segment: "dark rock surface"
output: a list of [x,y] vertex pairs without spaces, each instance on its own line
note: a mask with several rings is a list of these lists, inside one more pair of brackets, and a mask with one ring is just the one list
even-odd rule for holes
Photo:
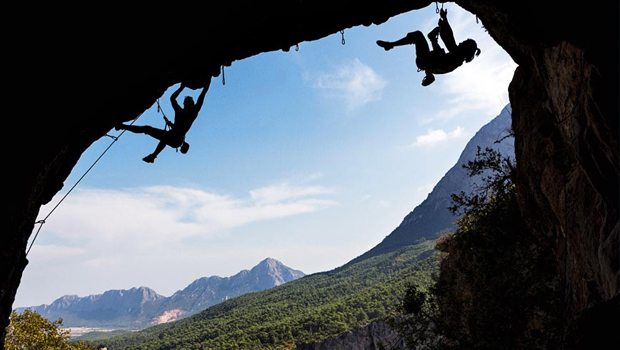
[[[300,41],[317,39],[350,26],[383,22],[396,14],[430,5],[430,1],[394,1],[370,2],[299,0],[262,2],[242,1],[211,4],[204,12],[181,6],[151,6],[139,12],[110,5],[91,4],[96,10],[53,4],[39,6],[37,11],[17,7],[10,12],[15,24],[3,42],[8,99],[17,110],[4,127],[23,139],[9,151],[8,197],[9,211],[0,242],[0,340],[3,334],[26,260],[25,249],[41,204],[50,202],[85,149],[119,122],[131,120],[154,103],[167,87],[182,80],[197,88],[222,65],[266,51],[286,48]],[[521,175],[518,185],[524,212],[532,228],[557,244],[557,261],[565,273],[567,320],[574,320],[583,311],[619,294],[620,268],[619,182],[618,121],[619,4],[615,2],[516,1],[462,0],[457,3],[477,16],[491,35],[519,65],[510,88],[516,153]]]
[[620,240],[619,201],[620,163],[618,139],[619,125],[618,95],[619,57],[618,5],[595,1],[585,6],[579,3],[568,4],[552,1],[543,3],[531,1],[519,2],[466,1],[459,4],[480,16],[491,35],[513,58],[519,66],[509,89],[515,136],[515,150],[519,175],[517,185],[522,211],[530,228],[539,236],[554,241],[558,267],[563,273],[565,315],[568,329],[589,309],[620,294]]

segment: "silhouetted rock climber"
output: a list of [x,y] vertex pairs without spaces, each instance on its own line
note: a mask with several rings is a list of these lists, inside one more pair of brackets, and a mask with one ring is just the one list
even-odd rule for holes
[[[427,86],[434,82],[435,78],[433,74],[442,74],[450,72],[462,65],[463,61],[468,62],[472,61],[474,56],[478,56],[480,52],[475,41],[471,39],[466,40],[457,45],[451,28],[447,19],[447,10],[441,9],[439,22],[437,27],[432,30],[428,35],[432,45],[432,50],[431,52],[422,32],[418,31],[408,33],[405,37],[393,42],[378,40],[376,44],[383,48],[387,51],[396,46],[415,44],[416,50],[416,63],[419,69],[425,71],[426,75],[422,82],[422,86]],[[438,42],[439,35],[448,50],[448,54],[440,46]]]
[[153,153],[146,156],[142,160],[148,163],[153,163],[158,155],[167,145],[173,148],[180,148],[181,153],[186,154],[189,148],[189,144],[185,140],[185,136],[196,119],[204,101],[205,96],[210,84],[211,79],[210,77],[195,103],[191,96],[186,96],[183,103],[183,108],[181,108],[176,100],[180,93],[185,87],[184,83],[181,83],[180,87],[169,97],[175,113],[174,119],[174,123],[164,116],[165,122],[169,130],[164,130],[148,126],[144,126],[128,125],[122,124],[116,127],[117,130],[122,129],[135,133],[141,133],[146,134],[160,141]]

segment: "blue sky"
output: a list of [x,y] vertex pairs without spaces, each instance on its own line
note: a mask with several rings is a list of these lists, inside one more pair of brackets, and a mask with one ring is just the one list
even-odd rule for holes
[[[341,45],[339,32],[316,42],[302,42],[299,51],[265,53],[227,66],[225,87],[217,77],[212,81],[203,109],[186,139],[192,146],[186,156],[167,148],[152,166],[141,161],[157,144],[147,136],[126,133],[48,221],[31,252],[15,304],[19,306],[47,303],[64,294],[84,295],[145,285],[167,296],[203,275],[231,275],[269,256],[309,273],[333,269],[371,248],[400,223],[403,217],[423,200],[442,175],[454,164],[468,139],[508,103],[507,90],[515,65],[476,22],[474,16],[450,4],[448,16],[458,42],[473,37],[482,49],[482,55],[448,75],[439,75],[433,85],[423,88],[420,84],[424,73],[416,72],[414,46],[399,47],[387,52],[375,45],[376,39],[395,40],[414,30],[430,31],[438,19],[433,6],[396,17],[379,26],[351,28],[345,32],[346,45]],[[103,137],[86,152],[65,184],[72,184],[111,140]],[[163,121],[153,106],[137,123],[163,127]],[[161,99],[165,112],[172,114],[168,99],[172,86]],[[41,217],[49,211],[49,206],[41,208]]]

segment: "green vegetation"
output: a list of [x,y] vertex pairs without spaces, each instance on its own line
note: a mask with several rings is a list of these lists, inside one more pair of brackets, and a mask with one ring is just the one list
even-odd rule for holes
[[131,334],[133,331],[121,329],[117,330],[107,331],[94,331],[86,333],[78,337],[73,338],[80,341],[86,341],[92,343],[97,342],[101,343],[103,340],[107,340],[113,337],[127,334]]
[[10,317],[10,322],[5,340],[5,350],[12,350],[34,349],[67,350],[93,350],[94,348],[83,342],[73,343],[69,342],[69,331],[61,329],[62,323],[62,319],[53,322],[49,321],[37,313],[26,309],[21,315],[13,311]]
[[318,341],[367,324],[375,320],[389,318],[396,315],[407,286],[414,284],[425,290],[431,282],[431,272],[436,269],[437,261],[432,251],[432,243],[427,242],[372,258],[328,272],[311,275],[269,290],[245,295],[214,306],[195,316],[173,323],[154,327],[138,332],[112,339],[106,342],[110,349],[287,349],[294,348],[295,344]]
[[429,294],[420,293],[415,287],[409,289],[403,304],[407,313],[405,338],[412,347],[423,345],[427,348],[448,349],[544,349],[557,348],[559,329],[559,274],[554,269],[554,257],[550,245],[532,234],[520,214],[514,182],[515,170],[511,162],[493,150],[478,151],[477,158],[465,166],[472,175],[488,174],[485,180],[474,194],[462,194],[454,195],[455,210],[462,210],[464,214],[455,233],[447,236],[438,242],[437,248],[444,253],[441,261],[439,278]]

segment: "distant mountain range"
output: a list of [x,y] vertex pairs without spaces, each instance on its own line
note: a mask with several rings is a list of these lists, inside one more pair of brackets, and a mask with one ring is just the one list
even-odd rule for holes
[[18,312],[28,309],[34,310],[50,320],[62,318],[66,327],[74,327],[141,328],[150,325],[168,322],[194,314],[223,301],[246,293],[260,291],[277,286],[304,276],[303,272],[289,268],[276,259],[266,258],[250,270],[244,270],[230,277],[211,276],[199,278],[183,289],[176,292],[171,297],[165,297],[146,287],[133,288],[126,290],[109,290],[102,294],[83,297],[68,295],[59,298],[49,305],[43,305],[18,308]]
[[514,137],[506,137],[510,134],[511,124],[511,108],[508,104],[498,116],[480,129],[470,140],[461,154],[457,162],[436,185],[426,199],[404,218],[401,224],[395,229],[379,244],[367,252],[352,260],[350,264],[378,255],[394,251],[408,245],[412,245],[422,241],[436,239],[440,234],[454,229],[456,217],[447,209],[452,205],[451,194],[460,192],[471,193],[478,178],[468,176],[466,170],[462,166],[476,157],[477,147],[495,149],[505,156],[509,156],[514,159]]
[[507,138],[511,125],[511,109],[507,105],[498,116],[479,130],[468,143],[457,162],[438,183],[425,201],[408,214],[399,226],[378,245],[347,264],[331,271],[310,275],[275,289],[245,295],[214,306],[194,316],[181,321],[105,339],[104,343],[114,349],[198,348],[203,349],[263,349],[286,348],[328,350],[395,348],[394,332],[382,321],[395,314],[402,301],[407,286],[414,284],[425,290],[432,282],[431,274],[437,271],[437,259],[434,249],[434,242],[424,240],[437,238],[441,233],[453,229],[455,218],[449,211],[451,193],[468,192],[474,187],[475,179],[471,179],[462,165],[475,158],[477,147],[494,148],[506,156],[514,155],[512,136]]

